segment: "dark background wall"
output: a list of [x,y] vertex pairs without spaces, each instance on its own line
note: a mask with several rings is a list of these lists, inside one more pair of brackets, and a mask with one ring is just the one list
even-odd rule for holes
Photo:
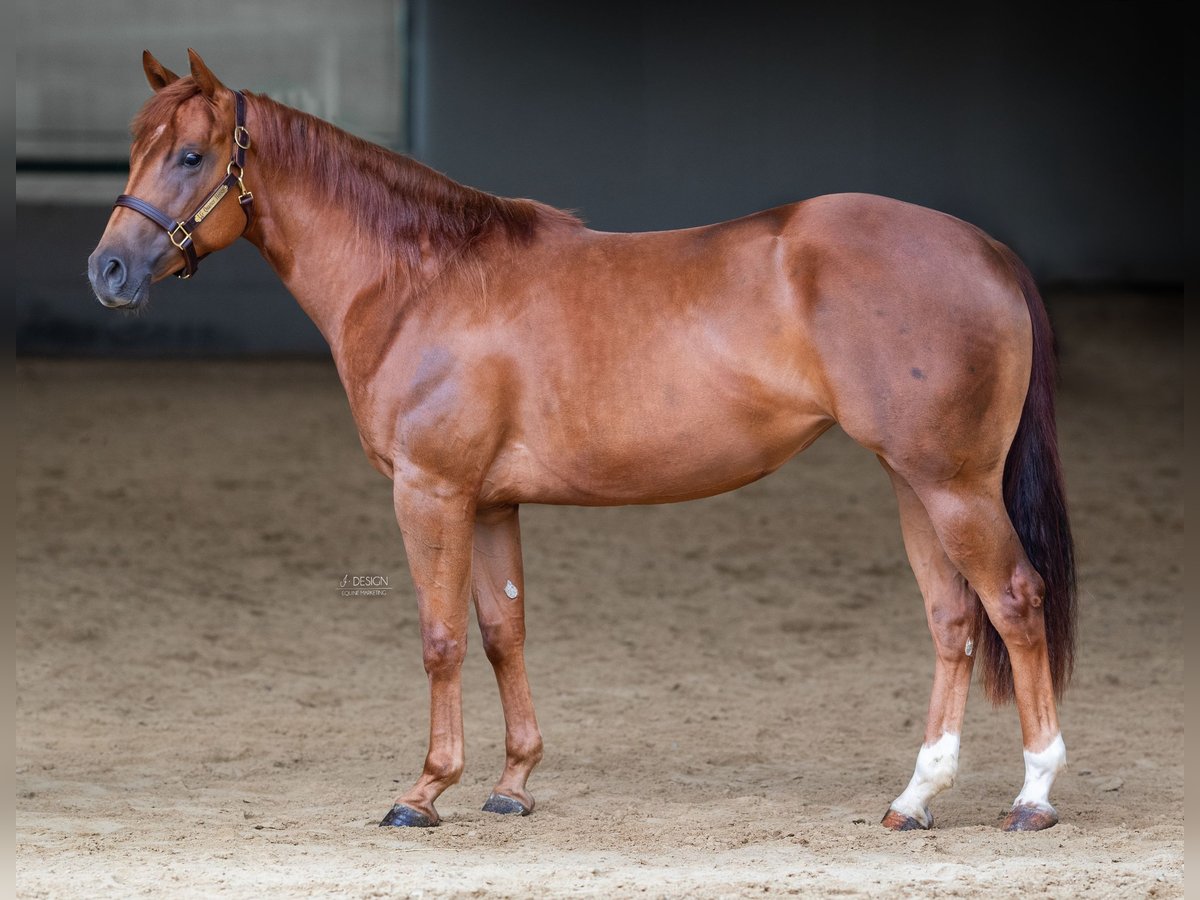
[[[596,229],[633,230],[681,227],[724,219],[792,200],[834,191],[870,191],[925,204],[971,220],[1019,250],[1043,282],[1181,284],[1184,278],[1183,28],[1180,4],[1095,3],[1064,10],[1051,5],[903,4],[861,1],[832,4],[496,3],[483,0],[417,0],[411,7],[411,153],[458,180],[501,194],[529,196],[576,210]],[[104,203],[17,202],[17,335],[19,351],[145,353],[320,352],[324,345],[251,248],[244,244],[211,260],[194,283],[162,286],[150,312],[134,319],[99,309],[83,280],[84,263],[109,213]],[[228,65],[217,73],[238,84]]]

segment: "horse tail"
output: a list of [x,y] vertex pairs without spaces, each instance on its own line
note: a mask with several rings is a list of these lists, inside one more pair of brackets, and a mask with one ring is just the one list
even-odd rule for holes
[[[1007,457],[1002,480],[1005,507],[1030,562],[1045,583],[1042,609],[1054,695],[1061,697],[1073,670],[1077,611],[1074,551],[1058,448],[1055,409],[1055,344],[1045,307],[1031,272],[1009,247],[997,245],[1021,286],[1032,324],[1032,362],[1030,380],[1019,424]],[[993,704],[999,705],[1014,699],[1012,668],[1007,648],[993,625],[984,615],[980,659],[985,690]]]

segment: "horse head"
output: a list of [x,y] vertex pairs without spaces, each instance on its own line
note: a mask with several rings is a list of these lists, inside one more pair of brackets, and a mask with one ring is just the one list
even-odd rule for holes
[[[199,259],[234,242],[249,226],[251,196],[242,179],[249,138],[244,126],[244,97],[223,85],[193,50],[189,50],[190,75],[181,77],[164,67],[147,51],[142,55],[145,75],[154,93],[133,121],[129,179],[95,251],[89,256],[88,275],[97,298],[108,308],[135,309],[147,301],[150,285],[170,275],[191,276]],[[241,203],[221,202],[232,191]]]

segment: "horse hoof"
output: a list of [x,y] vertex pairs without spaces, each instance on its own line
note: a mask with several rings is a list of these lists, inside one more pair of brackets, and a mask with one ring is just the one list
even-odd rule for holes
[[1050,828],[1059,822],[1058,814],[1053,807],[1029,804],[1022,804],[1013,807],[1004,820],[1002,825],[1003,831],[1037,831]]
[[927,815],[929,819],[929,825],[923,824],[914,818],[890,808],[881,821],[884,827],[894,831],[927,830],[932,826],[932,817]]
[[438,821],[429,817],[412,807],[397,802],[379,824],[382,827],[434,827],[438,825]]
[[510,815],[529,816],[532,810],[513,798],[500,794],[492,793],[482,808],[484,811],[504,815]]

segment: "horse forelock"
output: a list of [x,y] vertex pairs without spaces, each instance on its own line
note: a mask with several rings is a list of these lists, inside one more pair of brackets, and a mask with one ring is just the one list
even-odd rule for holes
[[190,77],[179,79],[157,91],[147,100],[131,122],[130,131],[135,144],[161,127],[171,124],[176,112],[183,103],[200,93],[200,86]]

